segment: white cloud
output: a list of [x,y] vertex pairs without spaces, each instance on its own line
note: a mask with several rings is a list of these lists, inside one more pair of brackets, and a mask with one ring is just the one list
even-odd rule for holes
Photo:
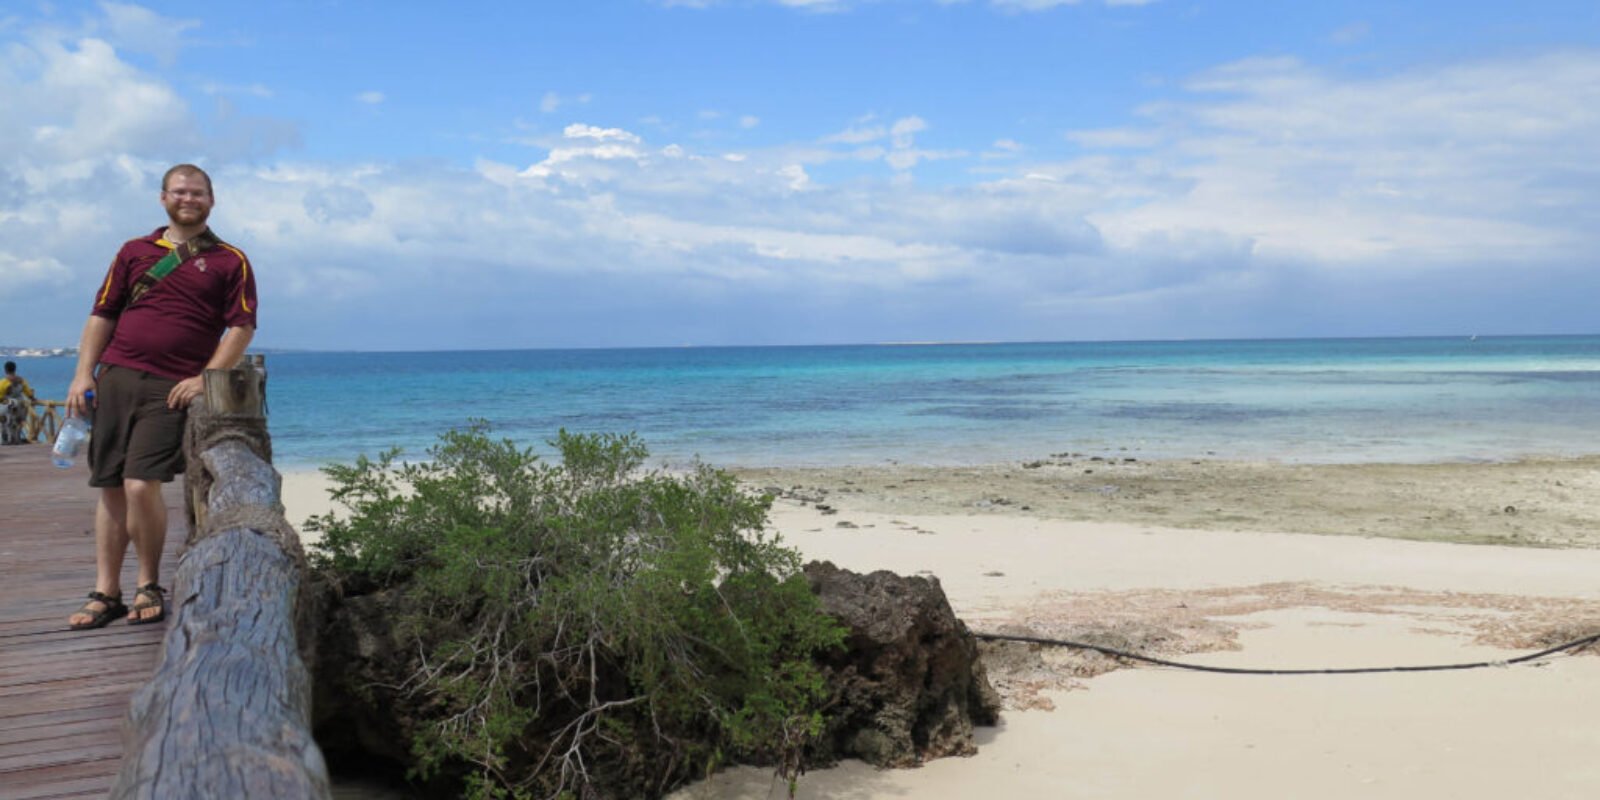
[[752,129],[760,125],[760,119],[752,115],[745,115],[740,117],[739,122],[740,127],[744,129]]
[[306,193],[303,203],[307,215],[316,222],[327,224],[341,223],[345,224],[365,219],[371,216],[374,210],[374,206],[367,194],[360,189],[350,186],[313,187]]
[[274,97],[275,93],[271,88],[259,83],[244,85],[230,85],[213,82],[207,82],[201,85],[201,90],[207,94],[216,95],[243,95],[266,99]]
[[633,143],[640,143],[640,138],[636,135],[618,128],[611,128],[605,129],[580,123],[575,123],[567,126],[563,131],[563,135],[569,139],[592,139],[600,141],[619,141]]
[[1145,129],[1121,128],[1070,131],[1066,134],[1068,139],[1083,147],[1093,149],[1143,149],[1153,147],[1162,141],[1161,134],[1157,131]]
[[71,272],[58,260],[49,256],[24,257],[8,252],[0,252],[0,274],[6,277],[0,283],[0,300],[26,301],[29,294],[42,284],[65,284],[71,279]]
[[539,106],[541,113],[552,113],[569,104],[575,103],[581,105],[588,104],[592,98],[592,94],[584,93],[573,96],[564,96],[549,90],[541,99]]
[[365,91],[356,95],[356,100],[362,104],[373,105],[378,105],[384,103],[386,98],[384,93],[379,91]]
[[940,151],[920,149],[915,146],[915,135],[928,129],[928,124],[920,117],[912,116],[896,120],[887,131],[892,145],[884,156],[886,163],[895,170],[902,172],[909,170],[922,161],[958,158],[967,155],[962,151]]
[[1021,156],[1028,149],[1023,145],[1015,140],[1002,138],[997,140],[991,144],[990,149],[981,153],[979,158],[985,161],[1013,160]]
[[843,131],[823,137],[822,142],[827,143],[863,144],[885,138],[888,134],[888,128],[878,125],[867,127],[860,127],[855,124]]
[[195,141],[187,106],[172,88],[142,74],[119,59],[111,45],[100,39],[83,39],[75,42],[41,41],[28,48],[14,48],[0,55],[0,104],[8,110],[0,122],[0,150],[49,162],[87,158],[114,152],[148,153]]
[[810,178],[803,166],[798,164],[790,164],[782,167],[778,170],[778,174],[788,179],[791,190],[800,191],[804,190],[810,186]]
[[1572,52],[1529,58],[1461,64],[1363,80],[1338,79],[1291,59],[1255,59],[1225,65],[1191,80],[1192,101],[1147,110],[1167,131],[1155,152],[1104,162],[1107,181],[1147,187],[1153,198],[1132,208],[1103,211],[1093,217],[1113,241],[1131,247],[1158,231],[1210,231],[1248,239],[1257,258],[1411,269],[1497,259],[1570,259],[1600,243],[1581,221],[1583,204],[1600,200],[1600,173],[1584,167],[1600,134],[1600,53]]
[[104,16],[99,26],[104,32],[103,37],[119,49],[153,55],[163,64],[171,65],[186,42],[186,32],[200,28],[199,21],[165,17],[140,6],[103,0],[98,4]]
[[897,120],[890,128],[893,146],[897,148],[908,148],[912,146],[914,135],[927,129],[927,123],[919,117],[913,116]]

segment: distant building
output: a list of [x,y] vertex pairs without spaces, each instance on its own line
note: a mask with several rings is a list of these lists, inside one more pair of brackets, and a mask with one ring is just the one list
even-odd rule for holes
[[46,358],[51,357],[72,357],[77,355],[77,349],[72,347],[50,348],[0,346],[0,357]]

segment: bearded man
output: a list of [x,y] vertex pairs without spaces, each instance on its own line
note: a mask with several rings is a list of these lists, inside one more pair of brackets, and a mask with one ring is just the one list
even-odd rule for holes
[[[166,597],[158,576],[167,529],[167,510],[161,487],[184,470],[182,438],[188,405],[203,389],[203,370],[231,368],[242,358],[256,328],[256,292],[253,272],[245,253],[215,237],[206,223],[215,202],[210,177],[196,165],[179,164],[164,174],[160,199],[170,223],[123,245],[99,289],[81,337],[77,367],[67,397],[68,414],[93,416],[88,456],[91,486],[100,489],[95,525],[97,578],[88,603],[68,619],[73,630],[99,628],[124,615],[130,624],[158,623],[166,617]],[[139,575],[132,608],[122,603],[121,572],[130,540],[135,550]]]

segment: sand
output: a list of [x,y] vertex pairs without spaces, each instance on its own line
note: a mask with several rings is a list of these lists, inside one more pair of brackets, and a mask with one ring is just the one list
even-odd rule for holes
[[[1600,459],[1534,460],[1500,464],[1309,466],[1208,461],[1148,462],[1066,454],[1038,462],[970,468],[885,467],[742,471],[742,479],[778,494],[771,524],[805,555],[852,568],[937,576],[961,616],[975,629],[1116,642],[1194,663],[1277,668],[1377,666],[1505,660],[1600,628]],[[986,658],[1008,705],[1002,725],[982,732],[976,757],[935,760],[916,770],[880,771],[852,761],[804,776],[798,796],[838,800],[885,797],[1284,798],[1589,797],[1600,781],[1600,662],[1594,652],[1549,657],[1527,665],[1456,672],[1264,677],[1217,675],[1154,667],[1120,668],[1100,656],[1020,645],[989,647]],[[766,770],[741,767],[678,793],[679,800],[785,796]],[[329,508],[318,473],[285,475],[285,499],[292,522]]]

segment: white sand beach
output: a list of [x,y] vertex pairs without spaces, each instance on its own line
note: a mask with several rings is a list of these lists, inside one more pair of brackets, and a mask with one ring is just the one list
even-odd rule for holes
[[[1503,660],[1600,630],[1599,465],[1592,459],[1483,464],[1324,466],[1187,462],[1002,465],[983,468],[850,468],[744,471],[750,485],[780,490],[771,524],[806,556],[861,570],[938,576],[956,611],[974,629],[1070,638],[1085,631],[1111,632],[1169,658],[1213,665],[1280,668],[1364,667]],[[1009,644],[991,652],[990,673],[1008,703],[1001,726],[981,731],[977,756],[933,761],[918,769],[882,771],[852,761],[803,776],[798,796],[836,800],[897,797],[1276,798],[1589,797],[1600,780],[1600,659],[1593,653],[1553,656],[1525,665],[1465,671],[1328,676],[1233,676],[1156,667],[1116,668],[1098,656]],[[677,793],[682,800],[786,796],[766,770],[740,767]],[[286,474],[284,498],[293,523],[328,509],[322,475]]]

